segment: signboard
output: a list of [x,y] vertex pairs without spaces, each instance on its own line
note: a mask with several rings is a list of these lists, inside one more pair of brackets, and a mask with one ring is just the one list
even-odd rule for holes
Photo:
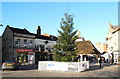
[[30,52],[28,54],[28,63],[30,64],[34,64],[35,62],[34,63],[35,59],[34,53]]
[[32,49],[16,49],[16,52],[34,52],[34,50]]
[[48,63],[47,64],[47,70],[53,70],[64,71],[68,71],[68,67],[67,63],[60,63],[56,62],[52,63],[50,62]]

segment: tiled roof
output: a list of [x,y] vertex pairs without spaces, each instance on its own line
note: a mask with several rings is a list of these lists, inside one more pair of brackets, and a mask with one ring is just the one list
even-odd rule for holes
[[120,25],[115,25],[111,27],[114,29],[116,29],[120,28]]
[[49,36],[39,35],[35,34],[35,38],[43,39],[52,41],[56,41],[58,39],[55,37],[51,37],[53,36],[47,37]]
[[112,25],[112,30],[113,28],[112,33],[114,33],[120,30],[120,25],[114,25],[113,27]]
[[55,36],[51,35],[48,37],[48,36],[33,34],[35,33],[30,33],[27,29],[23,29],[10,27],[8,24],[7,27],[8,27],[15,33],[25,34],[30,35],[34,35],[36,39],[37,38],[47,40],[56,41],[57,39]]
[[77,42],[78,55],[79,54],[99,54],[100,53],[91,42],[92,41],[81,41]]
[[26,34],[30,35],[34,35],[35,34],[31,33],[26,29],[22,29],[10,27],[8,24],[7,27],[8,27],[15,33]]

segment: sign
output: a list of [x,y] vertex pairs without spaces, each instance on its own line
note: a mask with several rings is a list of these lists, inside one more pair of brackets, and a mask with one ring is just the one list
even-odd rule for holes
[[47,64],[47,70],[55,70],[64,71],[68,71],[68,65],[65,63],[51,62],[53,63],[49,62]]
[[16,52],[34,52],[34,50],[32,49],[16,49]]
[[33,53],[29,53],[28,55],[35,55]]
[[28,53],[28,63],[30,64],[34,64],[35,63],[34,60],[35,62],[35,57],[33,53]]

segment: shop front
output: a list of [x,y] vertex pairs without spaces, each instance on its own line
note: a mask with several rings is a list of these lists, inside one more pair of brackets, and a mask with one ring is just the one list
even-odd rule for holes
[[16,49],[16,58],[17,62],[21,63],[22,64],[35,64],[35,53],[33,49]]

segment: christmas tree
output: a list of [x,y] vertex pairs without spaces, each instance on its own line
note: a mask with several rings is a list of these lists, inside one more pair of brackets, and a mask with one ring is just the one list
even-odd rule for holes
[[79,37],[76,36],[77,30],[74,31],[73,23],[74,25],[73,20],[73,16],[68,14],[69,13],[65,13],[65,20],[63,17],[61,23],[60,24],[61,30],[62,31],[58,30],[59,36],[58,35],[57,45],[54,46],[53,57],[54,60],[57,61],[61,61],[68,62],[75,61],[75,60],[77,53],[75,40]]

